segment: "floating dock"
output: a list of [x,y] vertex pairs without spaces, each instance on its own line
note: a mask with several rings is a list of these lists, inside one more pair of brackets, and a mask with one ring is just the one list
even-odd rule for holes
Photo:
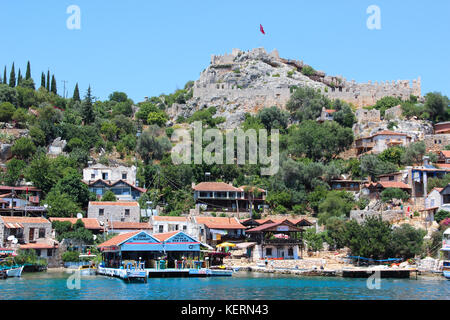
[[139,278],[172,278],[195,277],[203,277],[226,276],[232,276],[233,270],[224,270],[198,269],[145,269],[141,271],[142,273],[130,276],[128,271],[125,269],[110,268],[98,267],[97,272],[98,274],[107,276],[116,277],[126,280],[131,280]]
[[397,278],[399,279],[410,278],[412,272],[417,274],[417,269],[376,269],[371,268],[367,269],[342,269],[342,276],[345,278],[368,278],[373,275],[377,272],[379,272],[380,278]]

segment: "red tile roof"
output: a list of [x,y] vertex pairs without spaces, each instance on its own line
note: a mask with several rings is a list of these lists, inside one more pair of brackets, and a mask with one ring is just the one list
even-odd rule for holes
[[166,233],[153,234],[153,237],[162,242],[170,238],[176,234],[180,232],[181,231],[175,231]]
[[443,157],[450,158],[450,150],[442,150],[441,153],[445,156]]
[[[84,224],[86,229],[95,230],[101,230],[104,228],[102,227],[101,227],[97,219],[93,218],[83,218],[81,219]],[[79,219],[77,218],[62,218],[50,217],[49,219],[51,222],[56,221],[64,222],[66,221],[71,222],[72,225],[76,223]]]
[[[260,192],[264,192],[267,191],[261,188],[256,187],[252,187],[251,190],[252,192],[255,188]],[[246,188],[250,188],[249,189],[251,188],[247,186],[242,186],[238,188],[243,192],[244,192]]]
[[105,247],[112,246],[116,246],[137,234],[141,232],[142,231],[134,231],[132,232],[131,232],[120,234],[104,242],[97,246],[99,247]]
[[27,243],[29,244],[20,245],[20,249],[47,249],[56,248],[59,246],[56,244],[52,245],[47,243]]
[[325,112],[329,114],[337,112],[335,111],[337,110],[330,109],[326,109]]
[[1,219],[6,223],[20,223],[18,224],[27,223],[50,223],[50,221],[44,218],[40,217],[17,217],[5,216],[1,216],[0,219]]
[[376,187],[380,186],[383,188],[392,188],[407,189],[411,189],[411,187],[406,184],[402,182],[390,181],[382,181],[378,182],[374,182],[365,184],[365,187]]
[[428,195],[435,190],[439,192],[439,193],[445,188],[438,188],[436,187],[432,189],[428,194]]
[[436,166],[440,168],[446,169],[450,168],[450,164],[448,163],[437,163]]
[[89,205],[104,206],[125,206],[132,207],[139,206],[139,203],[134,201],[127,202],[125,201],[115,201],[117,202],[111,201],[93,201],[89,202]]
[[239,223],[236,218],[222,217],[200,217],[198,216],[194,218],[197,224],[203,224],[209,228],[212,229],[245,229],[247,228],[240,223]]
[[[281,225],[286,224],[286,220],[281,221],[272,223],[263,224],[257,227],[250,229],[246,231],[248,233],[259,232]],[[289,226],[291,225],[287,224],[292,230],[290,231],[302,231],[303,229],[293,226]]]
[[0,190],[5,190],[12,191],[14,189],[16,191],[26,191],[28,188],[28,192],[41,191],[40,189],[33,187],[29,186],[31,187],[21,186],[23,187],[9,186],[0,186]]
[[133,222],[129,222],[113,221],[110,226],[111,227],[109,228],[121,230],[120,229],[124,230],[129,229],[143,230],[147,230],[152,229],[152,228],[151,224],[147,223]]
[[223,182],[201,182],[192,188],[196,191],[230,191],[241,192],[241,190]]

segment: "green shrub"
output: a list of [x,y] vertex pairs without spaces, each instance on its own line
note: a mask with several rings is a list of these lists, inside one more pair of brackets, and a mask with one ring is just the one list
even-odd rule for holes
[[304,66],[301,71],[305,76],[311,76],[315,75],[316,71],[315,69],[310,66]]
[[79,252],[75,251],[67,251],[62,254],[62,258],[63,262],[75,262],[79,261]]

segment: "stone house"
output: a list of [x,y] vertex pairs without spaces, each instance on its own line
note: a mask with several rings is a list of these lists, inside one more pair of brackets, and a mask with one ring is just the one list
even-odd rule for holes
[[450,122],[442,122],[440,123],[436,123],[434,126],[434,133],[437,134],[450,134]]
[[363,154],[368,152],[372,153],[377,154],[382,152],[390,147],[397,146],[406,146],[410,144],[412,139],[408,135],[403,133],[399,133],[387,130],[382,130],[370,136],[361,138],[355,140],[355,146],[358,155]]
[[380,122],[381,121],[380,116],[380,111],[376,109],[369,110],[364,108],[360,108],[355,111],[355,115],[358,123],[376,122]]
[[397,105],[399,106],[396,106],[386,110],[385,113],[384,119],[391,120],[395,119],[399,119],[402,115],[402,109],[401,105]]
[[424,140],[424,142],[426,146],[426,151],[429,152],[439,152],[442,150],[444,150],[447,145],[450,145],[450,134],[446,133],[444,134],[425,135]]
[[42,217],[22,217],[0,216],[0,247],[4,247],[12,244],[8,237],[13,236],[17,239],[19,244],[36,243],[52,237],[52,227],[50,221]]
[[128,202],[124,201],[96,202],[90,201],[88,207],[88,218],[92,218],[98,220],[101,226],[105,226],[108,222],[112,221],[131,222],[140,222],[140,210],[139,203],[132,201]]
[[318,117],[316,121],[321,123],[327,121],[333,121],[333,115],[336,111],[337,110],[327,109],[323,107],[321,113],[320,117]]

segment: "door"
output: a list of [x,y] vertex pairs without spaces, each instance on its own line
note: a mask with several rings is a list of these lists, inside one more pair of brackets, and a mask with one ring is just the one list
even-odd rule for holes
[[34,239],[35,228],[30,228],[29,231],[29,241],[33,241]]

